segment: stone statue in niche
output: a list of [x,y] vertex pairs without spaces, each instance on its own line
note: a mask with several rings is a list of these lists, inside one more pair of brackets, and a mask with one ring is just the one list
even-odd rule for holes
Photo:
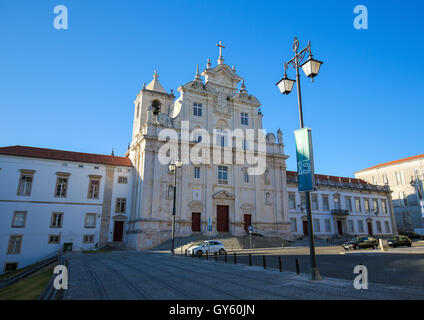
[[266,184],[270,184],[271,180],[270,179],[270,170],[268,169],[266,169],[264,173],[264,183]]
[[270,192],[266,192],[265,197],[265,203],[266,205],[270,205],[272,204],[271,199],[271,194]]

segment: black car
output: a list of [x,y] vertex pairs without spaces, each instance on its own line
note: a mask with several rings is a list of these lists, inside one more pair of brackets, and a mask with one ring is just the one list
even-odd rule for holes
[[362,237],[355,237],[353,238],[349,241],[343,244],[342,247],[346,250],[353,249],[355,250],[363,248],[372,248],[376,249],[378,246],[378,242],[375,238],[364,236]]
[[398,236],[393,236],[387,239],[388,243],[388,245],[394,248],[397,247],[402,246],[406,246],[411,247],[412,243],[412,242],[407,236],[397,235]]

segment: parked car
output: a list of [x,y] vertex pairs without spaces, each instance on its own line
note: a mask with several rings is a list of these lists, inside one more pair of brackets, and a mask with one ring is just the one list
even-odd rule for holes
[[376,249],[378,246],[378,241],[374,238],[365,236],[363,237],[355,237],[341,245],[346,250],[354,249],[355,250],[363,248],[371,248],[369,247]]
[[412,243],[412,242],[407,236],[397,235],[395,236],[393,236],[387,239],[388,243],[388,245],[394,248],[397,247],[402,246],[406,246],[411,247]]
[[224,245],[222,242],[215,240],[209,240],[207,241],[203,241],[194,246],[190,247],[187,251],[188,256],[189,255],[194,255],[201,256],[206,253],[207,250],[209,254],[213,254],[217,252],[221,255],[225,254],[226,250]]
[[399,234],[407,237],[410,239],[423,239],[424,237],[421,235],[415,232],[411,232],[413,231],[409,232],[403,232]]

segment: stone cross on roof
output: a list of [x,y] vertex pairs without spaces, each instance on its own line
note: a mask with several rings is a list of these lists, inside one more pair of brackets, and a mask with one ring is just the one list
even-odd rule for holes
[[222,41],[219,41],[219,43],[215,45],[218,47],[219,47],[219,53],[218,64],[222,64],[224,61],[223,57],[222,56],[222,48],[226,48],[226,47],[222,45]]

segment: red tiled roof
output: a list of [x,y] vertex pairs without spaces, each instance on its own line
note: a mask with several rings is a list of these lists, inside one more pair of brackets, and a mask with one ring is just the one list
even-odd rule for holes
[[0,155],[7,155],[14,156],[38,158],[54,160],[59,160],[76,162],[109,165],[132,167],[133,165],[128,157],[122,157],[110,155],[95,154],[75,152],[58,150],[53,149],[39,148],[23,146],[8,146],[6,147],[0,147]]
[[[315,174],[315,178],[317,179],[317,178],[321,180],[328,180],[338,182],[352,183],[357,184],[368,184],[367,182],[361,179],[345,177],[336,176],[317,174]],[[286,171],[287,176],[297,176],[297,172],[295,171]]]
[[422,155],[418,155],[401,159],[388,162],[387,162],[370,167],[366,169],[365,169],[355,172],[356,173],[362,172],[382,167],[400,163],[414,160],[422,158],[424,158],[424,154],[420,154]]

